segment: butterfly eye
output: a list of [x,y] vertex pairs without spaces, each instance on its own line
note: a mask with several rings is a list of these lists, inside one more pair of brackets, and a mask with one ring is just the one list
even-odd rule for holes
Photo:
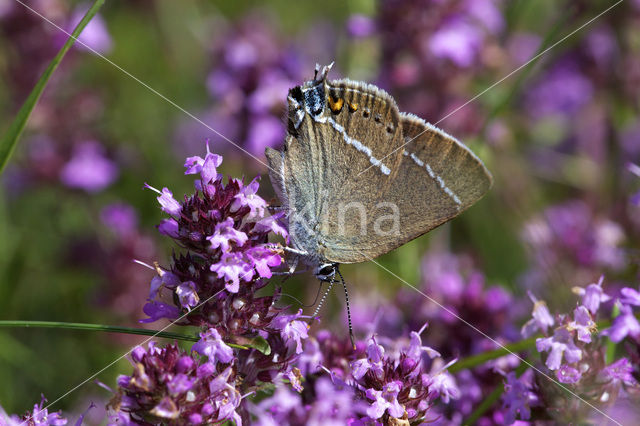
[[300,86],[296,86],[289,91],[289,95],[295,100],[300,103],[304,102],[303,101],[303,94]]
[[328,263],[319,266],[315,274],[318,279],[325,281],[331,279],[335,274],[336,268],[335,270],[336,265],[332,263]]

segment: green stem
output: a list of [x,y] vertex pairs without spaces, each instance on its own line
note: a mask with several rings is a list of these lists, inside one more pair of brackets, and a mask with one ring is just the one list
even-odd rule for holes
[[67,52],[85,27],[97,13],[105,0],[95,0],[90,8],[75,28],[70,36],[56,55],[49,64],[27,98],[22,105],[15,118],[10,125],[5,135],[0,141],[0,173],[3,171],[11,156],[29,118],[31,113],[43,92],[51,76],[58,66]]
[[76,323],[49,321],[33,321],[11,320],[0,320],[0,327],[14,327],[37,328],[49,328],[68,329],[109,332],[126,334],[143,335],[172,339],[197,342],[199,337],[190,335],[139,328],[104,325],[98,324]]
[[465,369],[469,369],[485,363],[489,361],[511,353],[517,353],[535,346],[535,341],[537,337],[532,337],[523,340],[505,345],[503,347],[474,355],[460,359],[447,370],[450,372],[455,373]]
[[[80,330],[109,332],[125,334],[142,335],[178,340],[196,342],[200,339],[198,336],[169,332],[129,327],[114,326],[97,324],[44,321],[3,320],[0,320],[0,328],[4,327],[45,328],[70,329]],[[240,349],[248,349],[248,346],[225,342],[229,347]]]

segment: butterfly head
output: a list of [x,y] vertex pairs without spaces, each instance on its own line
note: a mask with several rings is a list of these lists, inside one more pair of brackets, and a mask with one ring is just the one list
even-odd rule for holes
[[329,282],[333,280],[336,274],[338,267],[338,263],[322,263],[317,266],[314,271],[314,274],[320,281]]

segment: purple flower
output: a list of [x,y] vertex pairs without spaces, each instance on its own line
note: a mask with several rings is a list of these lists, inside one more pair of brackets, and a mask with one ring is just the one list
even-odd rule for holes
[[607,335],[613,342],[617,343],[621,341],[626,337],[629,336],[636,340],[640,339],[640,324],[632,311],[630,306],[622,304],[620,307],[620,313],[613,321],[611,327],[602,331],[602,335]]
[[536,117],[541,117],[554,114],[571,115],[575,113],[592,99],[594,90],[591,82],[582,72],[579,65],[572,61],[566,60],[553,67],[541,80],[540,83],[534,86],[529,92],[527,96],[528,107],[532,115]]
[[549,355],[545,363],[548,368],[552,370],[556,370],[560,368],[563,356],[567,362],[572,363],[582,360],[582,351],[575,345],[571,332],[565,327],[561,327],[556,329],[552,337],[542,338],[536,339],[536,349],[540,352],[549,352]]
[[104,156],[104,149],[97,141],[86,141],[76,146],[72,157],[69,161],[62,169],[60,173],[60,179],[67,187],[82,189],[90,193],[94,193],[102,190],[114,182],[118,174],[117,166],[110,160]]
[[573,287],[572,291],[582,297],[582,303],[591,313],[595,315],[599,308],[600,304],[608,301],[612,298],[604,293],[602,286],[604,276],[601,276],[598,283],[589,284],[586,288],[578,287]]
[[363,15],[359,14],[355,14],[350,16],[347,22],[347,32],[351,37],[356,38],[364,38],[368,37],[374,33],[375,29],[375,23],[370,17]]
[[624,287],[620,292],[623,297],[619,300],[623,304],[636,306],[640,306],[640,292],[628,287]]
[[484,26],[489,32],[496,34],[503,30],[505,24],[501,12],[498,8],[495,1],[491,0],[467,0],[465,3],[468,13]]
[[230,242],[235,242],[238,247],[242,246],[247,242],[248,238],[245,233],[234,228],[234,221],[232,217],[227,217],[226,219],[215,226],[214,234],[207,237],[211,244],[211,248],[215,249],[220,248],[223,252],[227,252],[231,250]]
[[202,157],[198,156],[187,157],[184,166],[186,168],[185,175],[192,174],[196,174],[200,173],[202,181],[206,184],[216,180],[218,178],[218,174],[216,168],[219,167],[223,160],[222,156],[210,152],[208,139],[206,145],[207,153],[204,159]]
[[534,308],[532,314],[533,318],[528,321],[522,328],[521,333],[526,339],[534,334],[539,330],[546,333],[548,328],[554,325],[554,320],[550,313],[546,304],[543,300],[539,300],[530,292],[528,292],[530,298],[534,303]]
[[618,385],[623,384],[627,386],[639,386],[638,382],[633,375],[634,368],[630,361],[626,358],[622,358],[610,364],[600,372],[599,377],[602,381],[610,382],[614,385]]
[[182,205],[178,201],[173,198],[173,194],[168,188],[164,188],[160,191],[153,187],[145,183],[145,187],[161,195],[157,199],[161,206],[161,210],[175,217],[179,217],[182,209]]
[[237,426],[242,426],[242,421],[239,415],[236,411],[241,401],[240,393],[228,382],[232,372],[232,366],[226,368],[223,372],[210,382],[209,389],[212,396],[214,396],[215,406],[219,413],[217,417],[220,419],[233,419],[233,420]]
[[429,358],[434,359],[432,358],[441,357],[440,353],[432,348],[427,346],[422,346],[422,341],[419,332],[412,331],[410,334],[410,344],[409,348],[406,353],[409,358],[413,358],[417,362],[421,361],[422,352],[426,352]]
[[505,417],[505,424],[511,424],[515,422],[516,418],[523,420],[529,420],[531,416],[530,407],[537,405],[539,401],[537,395],[531,391],[531,379],[532,377],[531,370],[527,370],[520,378],[517,378],[515,372],[509,372],[506,377],[505,390],[503,397],[503,406],[506,410]]
[[[101,54],[108,54],[112,49],[113,43],[105,22],[101,16],[97,14],[90,21],[78,37],[79,44],[77,43],[78,48],[87,51],[93,50]],[[81,20],[89,8],[85,5],[79,5],[73,12],[69,20],[66,31],[71,32]]]
[[577,330],[578,340],[586,343],[590,343],[592,339],[590,334],[596,331],[596,325],[594,321],[593,321],[589,312],[585,306],[578,306],[574,311],[574,321],[571,321],[567,326],[567,330],[572,331]]
[[164,270],[159,268],[158,273],[151,281],[149,299],[155,299],[161,287],[163,286],[170,289],[174,289],[181,284],[180,279],[176,275],[169,271]]
[[446,371],[442,370],[432,376],[429,385],[429,390],[439,396],[444,403],[448,403],[452,399],[459,399],[461,395],[461,392],[457,385],[455,380],[451,374]]
[[312,426],[318,426],[330,424],[334,425],[349,424],[354,416],[354,412],[358,405],[354,400],[354,394],[352,389],[347,386],[342,387],[332,382],[328,377],[320,377],[315,384],[315,392],[317,396],[315,402],[309,411],[309,418],[306,424]]
[[[261,115],[254,118],[248,133],[246,141],[247,149],[256,155],[262,155],[266,147],[272,147],[277,145],[284,137],[284,127],[281,119],[270,115]],[[285,94],[286,90],[281,93]]]
[[284,212],[279,212],[273,215],[264,217],[255,223],[254,228],[254,232],[272,232],[283,237],[288,241],[288,233],[286,228],[281,225],[278,221],[284,216]]
[[177,286],[175,291],[180,303],[182,307],[189,309],[195,306],[199,303],[199,298],[194,281],[187,281]]
[[397,399],[402,383],[396,381],[384,384],[382,392],[374,389],[366,389],[366,397],[374,401],[367,410],[367,415],[372,418],[375,419],[382,417],[386,410],[389,414],[389,415],[396,418],[402,417],[405,411],[398,401]]
[[265,278],[271,278],[272,274],[271,269],[278,266],[282,263],[282,257],[267,247],[263,246],[257,246],[246,251],[246,254],[253,263],[254,266],[260,277]]
[[244,186],[236,196],[230,208],[231,212],[236,212],[241,208],[247,206],[250,208],[250,217],[264,217],[264,210],[267,205],[266,201],[256,194],[259,187],[259,185],[257,178],[255,178],[249,185]]
[[432,54],[439,58],[450,60],[460,67],[469,67],[475,60],[482,42],[482,36],[479,30],[471,24],[460,19],[454,19],[444,25],[432,35],[429,41],[429,48]]
[[179,238],[179,227],[178,223],[175,219],[171,218],[169,219],[163,219],[158,226],[158,231],[162,234],[168,236],[172,238]]
[[138,220],[135,209],[130,205],[123,203],[114,203],[106,206],[102,209],[100,216],[102,223],[113,230],[114,232],[122,237],[135,233],[138,224]]
[[200,334],[201,339],[193,345],[192,349],[200,354],[208,357],[209,361],[214,364],[218,362],[225,363],[230,363],[234,358],[234,354],[232,348],[225,344],[219,332],[214,328],[209,328],[208,330]]
[[377,377],[381,377],[383,373],[383,368],[384,348],[376,342],[375,337],[372,336],[367,347],[367,358],[354,361],[351,366],[352,370],[351,375],[357,380],[361,379],[367,372],[372,371],[372,374]]
[[279,315],[273,320],[272,325],[276,330],[279,330],[280,334],[285,342],[291,343],[295,343],[295,353],[299,354],[303,352],[302,345],[302,340],[308,338],[308,332],[309,326],[306,322],[298,320],[302,315],[302,310],[300,309],[297,314],[287,315]]
[[16,415],[8,416],[0,405],[0,425],[5,426],[20,426],[24,425],[47,426],[61,426],[67,424],[68,420],[62,417],[62,412],[55,412],[49,413],[47,409],[43,407],[46,400],[42,395],[40,404],[35,404],[32,411],[27,413],[20,417]]
[[149,300],[143,307],[143,311],[149,318],[139,320],[140,323],[147,323],[154,322],[162,318],[175,319],[180,316],[180,310],[176,307],[162,302]]
[[239,290],[239,284],[240,280],[246,281],[250,281],[254,275],[252,266],[245,261],[244,256],[240,253],[233,252],[229,253],[223,253],[219,262],[211,265],[210,270],[217,273],[218,277],[226,279],[226,289],[232,293],[237,293]]
[[563,383],[574,384],[578,382],[581,379],[582,375],[577,369],[568,365],[563,365],[556,371],[556,376],[559,382]]

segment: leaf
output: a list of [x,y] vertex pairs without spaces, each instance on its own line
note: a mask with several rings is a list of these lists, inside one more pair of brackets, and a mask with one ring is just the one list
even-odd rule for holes
[[260,336],[258,336],[251,338],[237,337],[238,343],[239,343],[247,348],[252,348],[257,350],[263,354],[267,356],[271,354],[271,348],[267,340]]
[[3,171],[11,156],[14,151],[18,141],[31,114],[50,78],[67,52],[74,43],[82,31],[96,14],[104,2],[104,0],[95,0],[93,4],[75,28],[70,36],[57,54],[52,60],[22,105],[15,118],[10,125],[6,133],[0,141],[0,174]]

